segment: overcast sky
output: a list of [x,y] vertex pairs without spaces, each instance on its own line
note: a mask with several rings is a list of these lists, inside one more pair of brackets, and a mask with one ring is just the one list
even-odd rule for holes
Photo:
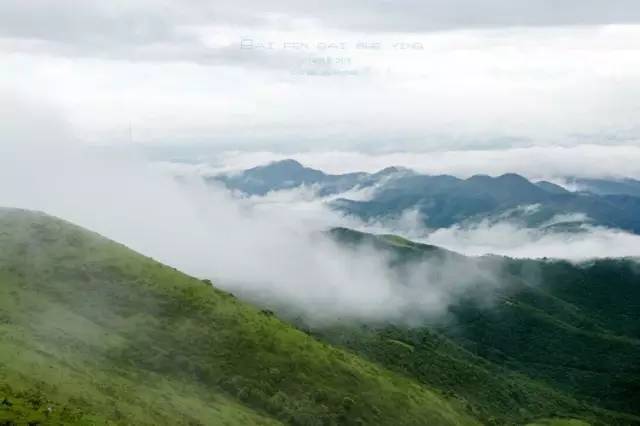
[[587,144],[638,145],[640,129],[640,3],[636,0],[430,0],[276,1],[236,0],[229,2],[161,0],[112,1],[50,0],[1,0],[0,9],[0,100],[26,98],[54,108],[82,140],[104,143],[127,143],[131,124],[134,141],[154,143],[281,144],[300,150],[323,148],[357,149],[379,145],[412,149],[491,148],[551,144]]

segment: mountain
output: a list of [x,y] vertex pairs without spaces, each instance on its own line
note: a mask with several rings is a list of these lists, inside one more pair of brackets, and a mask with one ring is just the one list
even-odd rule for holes
[[625,195],[637,197],[640,197],[640,181],[633,179],[597,179],[577,178],[573,177],[567,179],[567,185],[575,187],[577,190],[590,192],[599,195]]
[[432,388],[345,351],[323,343],[276,318],[272,312],[251,307],[205,281],[193,278],[138,254],[121,245],[66,222],[38,213],[3,208],[0,212],[0,424],[245,425],[338,425],[374,424],[387,425],[478,425],[455,398],[445,397]]
[[264,195],[268,192],[294,188],[302,186],[317,186],[325,194],[344,192],[360,184],[366,184],[368,176],[366,173],[354,173],[342,175],[330,175],[318,170],[306,167],[294,160],[284,160],[252,168],[244,171],[239,174],[227,175],[221,175],[209,178],[210,183],[219,181],[231,189],[243,192],[248,195]]
[[544,226],[558,217],[582,217],[584,222],[640,233],[640,198],[623,195],[599,195],[588,193],[563,192],[545,185],[537,185],[516,174],[507,174],[497,177],[478,175],[465,180],[447,176],[401,176],[379,186],[370,200],[362,201],[339,199],[332,203],[333,207],[345,213],[368,219],[399,216],[407,209],[417,209],[428,228],[440,228],[479,222],[483,220],[497,221],[506,219],[515,220],[524,226],[533,227]]
[[565,194],[571,192],[559,185],[546,181],[539,181],[535,183],[535,184],[539,187],[546,191],[546,192],[558,194]]
[[373,244],[379,249],[387,250],[397,262],[412,262],[418,259],[439,259],[455,255],[456,270],[499,274],[501,285],[488,288],[479,280],[450,309],[447,317],[412,326],[395,323],[371,323],[357,322],[311,327],[313,335],[330,343],[342,346],[365,357],[459,398],[485,424],[524,424],[536,417],[578,418],[591,424],[612,425],[640,425],[640,262],[630,259],[606,259],[578,265],[560,261],[517,260],[493,256],[469,258],[428,245],[419,244],[393,236],[376,236],[338,228],[333,233],[336,239],[345,244]]
[[[86,424],[369,425],[556,425],[561,426],[640,425],[640,368],[640,267],[631,259],[605,260],[579,265],[564,262],[517,260],[493,256],[470,258],[430,245],[420,244],[392,235],[375,236],[346,229],[334,229],[331,234],[340,244],[367,244],[389,252],[397,268],[420,259],[454,262],[459,272],[478,279],[441,319],[425,319],[422,323],[346,322],[318,325],[269,306],[253,307],[208,282],[188,276],[89,231],[44,214],[3,208],[0,212],[0,424]],[[484,270],[499,274],[503,285],[485,288]]]
[[372,174],[361,172],[342,174],[327,174],[319,170],[306,167],[294,160],[288,159],[249,169],[237,174],[223,174],[207,178],[210,183],[220,182],[230,189],[249,195],[257,195],[261,196],[273,191],[286,190],[306,186],[314,187],[320,196],[326,196],[341,193],[357,187],[362,188],[373,186],[393,176],[412,174],[408,169],[397,167],[389,167]]
[[329,202],[331,207],[346,214],[369,220],[399,217],[408,209],[417,211],[426,227],[435,229],[458,225],[462,226],[483,221],[495,222],[505,220],[514,221],[521,226],[534,227],[558,226],[558,217],[575,225],[584,224],[598,225],[640,233],[640,182],[629,179],[621,181],[591,180],[571,180],[573,186],[584,185],[592,190],[573,192],[553,183],[544,181],[534,183],[519,175],[510,173],[495,177],[484,175],[476,175],[464,180],[446,175],[421,175],[406,169],[391,167],[372,174],[362,172],[338,175],[333,175],[305,167],[295,160],[285,160],[246,170],[239,174],[210,177],[209,182],[221,182],[229,188],[250,195],[264,195],[269,192],[306,186],[314,187],[320,196],[337,195],[356,188],[371,188],[372,196],[366,200],[355,200],[343,197]]

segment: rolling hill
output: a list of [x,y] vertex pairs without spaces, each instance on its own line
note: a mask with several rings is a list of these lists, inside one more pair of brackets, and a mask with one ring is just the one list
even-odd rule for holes
[[359,424],[422,425],[479,425],[454,399],[448,399],[426,386],[341,349],[333,348],[280,321],[270,311],[260,311],[213,287],[209,282],[195,279],[88,231],[40,213],[6,209],[0,210],[0,424],[111,424],[266,425],[283,424],[306,425]]
[[640,264],[630,259],[608,259],[577,265],[561,261],[517,260],[492,256],[468,258],[432,246],[414,243],[394,236],[377,236],[337,228],[333,233],[338,240],[346,244],[373,244],[394,254],[401,262],[455,256],[460,271],[470,270],[470,263],[480,270],[500,271],[502,284],[480,298],[471,286],[469,293],[450,308],[448,317],[417,326],[383,323],[343,323],[326,327],[311,327],[316,337],[351,350],[379,363],[460,398],[484,424],[524,424],[534,417],[580,418],[592,424],[613,425],[634,425],[640,422]]
[[640,425],[638,398],[640,346],[640,268],[631,260],[605,260],[579,265],[556,261],[528,261],[494,257],[468,258],[452,252],[389,235],[377,236],[339,228],[331,232],[342,244],[371,244],[394,253],[397,264],[423,258],[450,259],[482,269],[499,266],[505,285],[494,289],[491,305],[477,303],[473,288],[452,307],[447,318],[412,325],[378,322],[344,322],[318,326],[270,306],[252,306],[202,280],[190,277],[89,231],[44,214],[4,208],[0,212],[0,424],[30,424],[341,425],[554,425],[561,426]]

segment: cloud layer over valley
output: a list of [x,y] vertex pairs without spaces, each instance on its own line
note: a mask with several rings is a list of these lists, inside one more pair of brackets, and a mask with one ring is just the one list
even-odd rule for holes
[[[257,209],[262,211],[277,210],[285,210],[318,228],[336,227],[341,226],[376,234],[396,234],[415,241],[431,244],[470,256],[479,256],[492,254],[518,258],[546,258],[565,259],[578,262],[596,258],[617,257],[640,257],[640,236],[626,231],[589,224],[589,218],[569,215],[555,217],[547,226],[530,228],[517,221],[506,218],[495,220],[484,220],[438,229],[430,229],[425,226],[419,213],[413,209],[407,209],[400,216],[366,221],[350,216],[346,216],[330,209],[325,203],[340,196],[349,197],[353,192],[323,198],[318,196],[309,188],[273,192],[262,197],[252,196],[247,200]],[[566,229],[558,225],[579,223],[579,225]],[[358,196],[373,190],[370,188],[354,195]]]

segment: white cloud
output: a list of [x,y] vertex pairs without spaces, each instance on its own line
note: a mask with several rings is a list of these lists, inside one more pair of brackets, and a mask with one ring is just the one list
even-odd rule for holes
[[423,241],[469,255],[495,254],[518,258],[554,258],[581,261],[589,259],[607,257],[640,257],[640,236],[619,230],[585,225],[578,231],[563,231],[528,229],[509,222],[492,223],[483,222],[469,227],[455,227],[437,230],[428,235]]
[[413,0],[379,1],[354,0],[347,5],[336,0],[330,0],[322,3],[276,0],[266,3],[255,0],[237,0],[233,2],[208,2],[200,0],[140,0],[133,2],[118,0],[107,2],[76,2],[72,0],[42,0],[32,3],[15,0],[5,0],[0,5],[0,33],[15,37],[50,39],[66,43],[107,45],[115,43],[134,43],[145,44],[161,41],[181,41],[179,29],[186,27],[223,24],[243,26],[288,28],[300,21],[314,22],[323,27],[375,32],[420,32],[446,29],[536,26],[604,25],[640,22],[640,9],[634,0],[618,0],[614,3],[603,0],[566,0],[560,4],[519,0],[486,0],[481,3],[470,0],[430,0],[418,2]]
[[[249,200],[236,200],[220,188],[204,186],[200,180],[178,182],[158,168],[150,165],[128,150],[98,152],[71,140],[52,120],[41,121],[38,117],[47,117],[46,109],[38,108],[32,113],[22,107],[20,114],[30,129],[35,128],[47,138],[33,137],[28,129],[21,133],[12,128],[8,134],[0,133],[3,142],[0,146],[0,206],[16,207],[41,210],[89,228],[166,263],[198,276],[212,278],[221,287],[251,298],[266,298],[274,303],[292,306],[314,320],[334,320],[346,317],[408,321],[443,313],[464,289],[480,280],[490,285],[499,285],[492,270],[469,268],[464,280],[454,279],[462,267],[452,259],[440,263],[420,262],[399,270],[391,269],[389,255],[367,246],[355,249],[337,244],[323,233],[331,218],[323,217],[323,207],[301,191],[291,197],[278,199],[277,194],[257,205]],[[312,204],[308,211],[292,209],[289,201],[300,199]]]
[[[345,193],[319,199],[311,188],[301,188],[271,192],[265,196],[255,196],[244,200],[247,206],[262,213],[279,214],[285,210],[310,229],[319,230],[335,227],[345,227],[375,234],[396,234],[415,241],[434,245],[470,256],[479,256],[491,254],[520,258],[549,258],[564,259],[579,262],[597,258],[620,257],[640,257],[640,236],[621,230],[592,225],[589,217],[581,213],[558,214],[535,228],[526,228],[520,221],[512,219],[509,214],[439,229],[430,229],[424,226],[424,216],[416,209],[407,209],[397,217],[386,217],[363,221],[355,217],[343,215],[328,208],[326,202],[338,197],[346,197]],[[536,212],[538,205],[527,205],[518,209],[524,214]],[[568,228],[556,226],[561,224],[574,225]]]
[[[283,143],[290,147],[328,146],[407,147],[456,147],[501,146],[517,143],[635,143],[640,135],[636,119],[640,96],[640,25],[620,25],[549,28],[492,28],[434,32],[409,31],[412,13],[398,4],[358,5],[348,9],[356,22],[372,13],[387,18],[395,16],[407,18],[407,31],[387,32],[383,28],[355,29],[295,17],[309,7],[283,1],[268,8],[249,1],[223,8],[193,1],[185,6],[168,0],[155,7],[153,2],[96,6],[92,1],[72,9],[67,2],[55,8],[50,1],[40,8],[13,1],[2,2],[5,36],[0,33],[0,57],[3,63],[3,85],[49,98],[83,136],[109,143],[127,141],[125,129],[132,122],[137,142]],[[250,37],[255,44],[274,42],[276,49],[241,49],[241,39]],[[284,42],[307,43],[308,49],[281,48]],[[358,49],[359,43],[382,45],[380,49]],[[514,13],[525,12],[527,6],[505,6]],[[603,6],[593,3],[578,10],[600,10]],[[397,44],[420,45],[421,49],[397,48]],[[539,17],[559,16],[555,7]],[[280,18],[272,12],[279,9],[292,13]],[[347,46],[343,49],[317,47],[330,44]],[[618,21],[596,13],[606,23]],[[435,10],[443,9],[442,3],[430,6]]]

